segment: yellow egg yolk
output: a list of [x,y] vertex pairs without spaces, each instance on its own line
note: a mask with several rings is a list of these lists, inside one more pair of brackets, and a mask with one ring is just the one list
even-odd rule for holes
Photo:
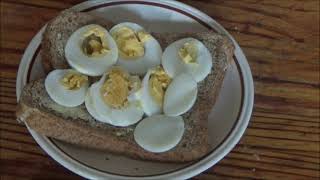
[[68,71],[70,72],[66,73],[60,81],[61,83],[66,89],[71,90],[77,90],[81,88],[83,84],[87,82],[88,81],[88,77],[79,73],[78,73],[74,71]]
[[110,50],[107,44],[105,33],[97,28],[94,28],[85,33],[84,36],[85,37],[82,43],[82,49],[84,53],[85,54],[90,57],[93,57],[102,56],[109,52]]
[[104,83],[101,88],[101,92],[104,102],[113,108],[120,108],[125,106],[127,102],[127,98],[129,94],[129,86],[128,75],[124,73],[121,69],[117,69],[115,68],[110,71]]
[[137,33],[135,32],[131,29],[127,27],[122,27],[115,31],[112,35],[116,42],[119,49],[119,53],[122,58],[127,59],[132,59],[143,56],[145,52],[144,43],[148,40],[150,39],[151,35],[147,33],[142,31]]
[[178,53],[180,58],[183,62],[187,64],[192,63],[198,64],[197,63],[197,56],[198,52],[197,48],[195,44],[191,42],[188,42],[186,43],[180,48]]
[[152,36],[148,33],[144,31],[139,31],[137,34],[138,37],[140,42],[144,43],[151,39]]
[[128,100],[127,98],[131,90],[137,91],[136,90],[140,89],[141,85],[141,81],[140,81],[139,77],[133,76],[131,76],[119,68],[113,68],[108,74],[106,79],[100,90],[104,101],[105,103],[113,108],[119,109],[120,108],[126,107],[128,104]]
[[151,95],[158,104],[161,105],[163,104],[163,100],[165,91],[170,83],[171,82],[171,78],[166,74],[162,67],[157,67],[152,73],[150,76],[149,83],[149,91]]

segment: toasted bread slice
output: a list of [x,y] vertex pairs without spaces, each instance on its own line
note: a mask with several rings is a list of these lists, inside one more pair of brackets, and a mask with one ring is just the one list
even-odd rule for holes
[[65,69],[69,67],[69,66],[65,58],[64,48],[71,34],[79,28],[85,25],[92,24],[97,24],[109,29],[114,25],[112,22],[106,20],[99,17],[94,16],[87,13],[77,12],[68,9],[61,12],[57,17],[53,19],[48,23],[44,33],[43,32],[41,57],[43,66],[46,72],[50,72],[53,69]]
[[25,86],[21,95],[16,114],[18,119],[28,124],[28,126],[41,134],[75,144],[108,151],[115,153],[146,160],[153,160],[169,162],[182,162],[191,161],[202,157],[209,151],[207,125],[207,121],[208,115],[216,100],[218,94],[227,68],[232,60],[233,51],[233,47],[230,41],[225,37],[213,32],[173,35],[163,34],[154,34],[164,48],[170,43],[183,37],[193,37],[203,42],[209,49],[213,57],[213,66],[211,72],[198,86],[198,97],[193,108],[183,115],[185,123],[185,132],[181,141],[175,148],[163,153],[152,153],[144,150],[136,144],[133,137],[134,125],[129,127],[121,128],[116,127],[96,121],[87,111],[84,105],[72,108],[66,108],[59,105],[50,99],[44,87],[44,79],[34,81]]
[[[163,153],[153,153],[146,151],[136,144],[133,137],[133,133],[135,125],[123,128],[116,127],[96,121],[87,111],[84,105],[72,108],[65,108],[52,101],[46,91],[44,85],[44,79],[34,81],[25,86],[21,94],[16,114],[19,120],[26,123],[28,126],[41,134],[75,144],[91,148],[99,149],[140,159],[170,162],[185,162],[195,160],[201,158],[209,151],[208,138],[207,119],[219,93],[226,70],[233,59],[233,54],[234,48],[230,40],[224,36],[209,31],[201,33],[174,34],[162,34],[152,33],[155,38],[159,41],[163,49],[173,42],[182,38],[188,37],[192,37],[202,41],[209,50],[213,58],[213,65],[210,74],[202,81],[198,85],[198,96],[193,108],[183,115],[185,123],[185,132],[181,141],[175,148]],[[64,56],[64,47],[69,36],[78,28],[86,24],[95,23],[104,25],[108,30],[112,23],[101,21],[87,14],[74,12],[67,10],[49,23],[43,36],[42,44],[42,60],[47,71],[52,69],[67,68],[68,66]],[[69,25],[61,24],[70,21]]]

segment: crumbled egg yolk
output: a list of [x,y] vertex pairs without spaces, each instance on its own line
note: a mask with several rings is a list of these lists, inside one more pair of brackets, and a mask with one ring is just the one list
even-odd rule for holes
[[171,79],[165,72],[162,67],[157,67],[152,73],[150,76],[149,83],[149,91],[151,95],[154,99],[159,105],[162,105],[163,101],[164,93],[171,81]]
[[143,31],[137,32],[138,33],[135,32],[131,29],[127,27],[122,27],[112,34],[112,35],[115,40],[120,51],[120,56],[126,59],[130,59],[143,56],[145,52],[144,45],[144,43],[150,39],[151,35]]
[[186,43],[180,48],[178,53],[180,58],[184,63],[188,64],[193,63],[197,64],[196,59],[197,61],[197,56],[198,52],[197,48],[195,44],[191,42],[188,42]]
[[120,108],[126,105],[127,101],[127,98],[129,94],[129,84],[128,75],[123,72],[122,70],[115,68],[109,72],[109,73],[106,80],[101,88],[101,93],[103,97],[104,102],[114,108]]
[[97,28],[95,28],[88,31],[84,34],[84,38],[85,37],[82,43],[82,49],[84,53],[85,54],[90,57],[94,57],[101,56],[109,52],[110,50],[107,44],[105,33]]
[[100,90],[103,98],[104,102],[113,108],[120,109],[118,108],[126,107],[128,104],[128,100],[127,98],[131,90],[136,90],[140,88],[141,86],[141,82],[139,78],[134,76],[130,76],[122,70],[119,68],[113,68],[109,73],[106,80]]
[[88,81],[88,77],[79,73],[78,73],[74,71],[69,71],[69,72],[65,74],[61,80],[61,83],[66,89],[71,90],[77,90],[81,88],[83,84],[87,82]]
[[137,33],[138,39],[139,37],[140,42],[144,43],[151,39],[151,35],[148,33],[144,31],[140,31]]

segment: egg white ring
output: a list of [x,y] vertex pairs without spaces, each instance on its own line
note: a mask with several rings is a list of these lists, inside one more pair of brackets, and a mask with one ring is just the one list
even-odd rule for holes
[[196,100],[198,91],[197,84],[197,83],[190,74],[182,73],[175,77],[169,85],[165,93],[164,98],[163,108],[164,114],[168,115],[169,116],[178,116],[186,112],[191,109],[194,104]]
[[106,116],[102,116],[97,112],[95,104],[93,97],[93,91],[92,89],[97,86],[97,83],[93,83],[95,84],[92,84],[88,91],[86,96],[85,99],[85,105],[87,110],[92,117],[97,120],[104,123],[109,123],[111,122],[110,117]]
[[[158,41],[152,36],[151,37],[148,41],[147,40],[144,44],[145,53],[142,57],[138,57],[133,59],[127,59],[123,58],[119,55],[118,61],[117,63],[118,65],[123,67],[124,68],[130,73],[134,74],[141,75],[145,74],[148,70],[150,68],[156,67],[156,66],[160,65],[161,61],[162,53],[162,49]],[[110,33],[112,34],[122,27],[126,27],[130,28],[136,32],[143,31],[144,31],[144,28],[139,25],[135,23],[127,22],[123,23],[122,23],[115,25],[112,29],[111,27]]]
[[[162,63],[163,67],[166,72],[170,77],[174,77],[182,73],[190,73],[197,82],[199,82],[203,80],[210,72],[212,68],[212,56],[210,52],[204,44],[200,41],[194,38],[183,38],[170,44],[164,51],[162,58]],[[197,47],[198,52],[197,61],[198,65],[196,64],[191,64],[193,63],[188,64],[184,63],[180,58],[178,53],[181,47],[188,42],[194,42]]]
[[144,78],[142,82],[141,102],[142,107],[145,113],[149,116],[156,114],[162,113],[162,106],[157,103],[154,99],[150,93],[149,86],[149,82],[150,76],[152,72],[152,70],[148,70],[148,71]]
[[107,73],[99,80],[101,81],[97,82],[97,86],[94,86],[92,90],[94,102],[96,108],[96,112],[102,117],[105,117],[111,119],[108,123],[112,125],[117,126],[123,127],[131,125],[141,120],[144,113],[141,107],[140,106],[140,102],[137,100],[129,100],[128,98],[129,103],[127,107],[120,109],[115,109],[106,104],[103,100],[103,98],[100,92],[100,90],[102,86],[105,81]]
[[79,89],[75,90],[69,90],[64,87],[60,82],[63,77],[67,74],[70,69],[63,69],[65,70],[60,69],[56,69],[56,70],[51,71],[47,76],[45,80],[45,88],[50,98],[58,104],[67,107],[75,107],[80,105],[84,102],[87,90],[88,90],[88,82],[84,83]]
[[184,122],[181,116],[171,117],[163,115],[153,115],[142,120],[136,127],[134,131],[134,138],[137,144],[144,149],[150,152],[159,153],[167,151],[175,147],[181,140],[185,130],[184,126]]
[[[115,64],[118,58],[118,49],[116,43],[106,29],[99,25],[92,24],[90,25],[84,26],[75,31],[69,38],[65,47],[65,56],[69,65],[78,71],[84,74],[91,76],[99,76],[103,74],[111,65]],[[87,31],[94,28],[97,28],[104,32],[106,40],[110,49],[111,50],[102,56],[90,57],[84,54],[82,49],[81,44],[85,38],[84,35]]]

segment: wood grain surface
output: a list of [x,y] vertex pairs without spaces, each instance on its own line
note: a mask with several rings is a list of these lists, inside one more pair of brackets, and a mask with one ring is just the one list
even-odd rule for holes
[[[282,179],[320,179],[319,137],[320,133],[319,122],[319,8],[319,0],[219,0],[184,0],[183,2],[203,11],[223,25],[235,38],[243,49],[247,57],[253,73],[255,88],[255,98],[254,111],[248,129],[237,146],[222,160],[216,165],[193,179]],[[0,167],[1,179],[45,179],[49,178],[58,179],[82,179],[79,176],[64,168],[48,156],[36,143],[23,125],[17,123],[14,114],[16,103],[15,85],[18,67],[23,53],[29,42],[39,29],[49,20],[54,17],[62,10],[81,2],[80,0],[54,1],[48,0],[1,0],[1,27],[0,100],[0,148],[1,154]]]

